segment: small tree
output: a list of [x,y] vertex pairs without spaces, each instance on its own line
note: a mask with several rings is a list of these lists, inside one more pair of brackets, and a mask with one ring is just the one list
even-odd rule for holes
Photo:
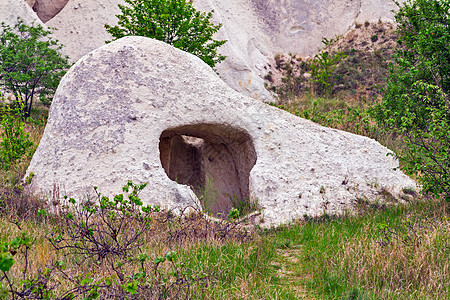
[[5,104],[2,98],[0,98],[0,169],[9,169],[13,163],[25,155],[33,144],[30,140],[28,134],[24,130],[23,119],[22,121],[24,104],[10,106]]
[[390,73],[383,100],[375,109],[376,116],[378,123],[401,134],[405,139],[405,147],[398,156],[403,160],[403,168],[407,173],[416,175],[426,191],[439,195],[443,195],[450,200],[450,73],[450,27],[449,23],[450,9],[450,0],[408,0],[402,4],[396,2],[400,8],[396,16],[398,26],[399,46]]
[[396,2],[400,10],[396,14],[398,41],[399,46],[394,57],[395,62],[392,67],[385,91],[383,102],[378,108],[377,119],[383,123],[397,128],[405,125],[404,118],[414,118],[410,126],[426,127],[431,116],[429,108],[445,109],[445,103],[438,98],[430,98],[425,96],[417,90],[416,82],[420,81],[424,83],[438,87],[441,91],[447,94],[450,92],[450,29],[449,21],[450,7],[450,0],[409,0],[401,4]]
[[50,105],[54,94],[61,78],[65,74],[66,70],[69,66],[67,57],[63,57],[59,52],[63,46],[51,37],[51,32],[44,29],[41,25],[33,26],[24,25],[26,24],[18,17],[16,25],[12,28],[4,23],[1,24],[2,29],[0,37],[0,82],[6,89],[11,91],[24,102],[24,118],[29,117],[33,101],[34,95],[39,95],[42,102],[46,105]]
[[143,36],[153,38],[170,44],[177,48],[195,55],[202,59],[206,63],[213,68],[218,63],[224,60],[226,57],[217,53],[217,48],[224,44],[225,40],[219,41],[212,38],[213,34],[221,28],[222,24],[215,25],[210,21],[213,11],[206,13],[197,11],[190,2],[186,2],[186,0],[124,0],[130,6],[118,5],[123,15],[117,15],[118,19],[118,26],[105,25],[106,30],[116,39],[130,35]]

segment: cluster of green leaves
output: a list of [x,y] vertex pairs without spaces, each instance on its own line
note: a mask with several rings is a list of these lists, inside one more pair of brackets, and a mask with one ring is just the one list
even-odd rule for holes
[[212,36],[221,28],[221,24],[215,25],[210,21],[213,11],[206,13],[198,11],[193,7],[192,3],[184,0],[124,0],[129,6],[118,4],[122,14],[118,16],[118,26],[105,25],[106,30],[116,39],[130,35],[150,37],[167,43],[182,50],[196,55],[213,68],[218,63],[224,60],[226,57],[217,53],[217,48],[223,45],[226,41],[214,40]]
[[[34,242],[25,231],[20,234],[9,242],[0,242],[0,270],[3,274],[0,278],[0,299],[14,299],[50,299],[53,294],[49,286],[52,272],[58,267],[57,263],[49,268],[40,269],[36,274],[29,274],[29,270],[31,262],[29,260],[29,254]],[[21,271],[21,279],[17,281],[17,279],[12,277],[10,273],[11,269],[16,263],[16,259],[22,261],[24,265]],[[20,227],[20,223],[16,222],[16,225]]]
[[0,169],[9,169],[12,164],[28,152],[33,143],[30,141],[29,136],[24,130],[23,114],[24,104],[22,103],[17,103],[14,105],[7,105],[0,102],[0,130],[1,128],[0,137]]
[[398,24],[399,48],[395,56],[395,62],[392,67],[382,103],[375,109],[375,115],[379,124],[404,135],[407,147],[398,155],[405,163],[404,170],[411,174],[417,175],[425,190],[437,194],[444,194],[450,201],[450,166],[449,161],[450,141],[450,47],[450,27],[448,23],[450,12],[450,0],[408,0],[402,4],[397,3],[400,8],[396,16],[396,20]]
[[24,110],[25,114],[25,118],[29,117],[33,101],[34,95],[39,95],[41,100],[44,104],[49,105],[55,92],[60,80],[69,66],[67,57],[62,57],[59,51],[62,49],[62,45],[56,40],[52,38],[51,32],[43,28],[42,25],[32,26],[27,25],[18,17],[16,25],[12,27],[3,23],[1,24],[0,43],[0,82],[6,90],[11,91],[24,102],[25,106]]
[[[320,51],[314,58],[311,63],[311,80],[314,85],[315,92],[321,95],[326,95],[331,96],[335,82],[335,76],[334,71],[337,66],[346,56],[345,54],[340,52],[336,52]],[[327,40],[324,41],[327,42]]]

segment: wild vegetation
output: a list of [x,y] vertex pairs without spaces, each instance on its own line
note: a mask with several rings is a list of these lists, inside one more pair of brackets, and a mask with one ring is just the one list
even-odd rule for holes
[[[335,216],[325,214],[313,218],[306,216],[297,222],[276,228],[262,229],[238,219],[240,210],[227,218],[213,219],[194,206],[178,212],[164,210],[157,206],[144,206],[140,193],[147,186],[124,180],[123,193],[107,198],[96,188],[96,197],[89,199],[39,199],[25,192],[23,187],[31,178],[23,178],[32,154],[42,135],[47,116],[47,108],[39,103],[31,108],[27,119],[20,103],[1,104],[0,155],[0,299],[355,299],[445,299],[450,297],[450,226],[448,192],[449,99],[445,79],[449,75],[445,66],[436,65],[448,58],[448,28],[445,23],[450,1],[407,1],[397,16],[398,28],[395,34],[402,42],[395,54],[379,48],[372,51],[365,48],[371,43],[379,46],[393,40],[389,26],[381,23],[355,24],[356,29],[376,30],[365,36],[367,41],[357,40],[355,35],[340,37],[333,43],[325,39],[327,55],[323,52],[310,61],[291,55],[274,59],[280,77],[275,71],[267,77],[268,84],[279,96],[277,106],[322,124],[373,137],[395,149],[406,169],[423,183],[425,188],[421,195],[412,190],[404,190],[408,197],[396,199],[379,186],[379,201],[371,202],[363,197],[354,199],[348,212]],[[403,105],[396,107],[397,101],[406,101]]]
[[13,28],[3,23],[1,24],[0,35],[0,82],[3,88],[13,93],[16,98],[20,98],[24,105],[24,117],[29,117],[35,96],[39,96],[40,102],[48,106],[51,104],[52,98],[61,79],[69,67],[68,58],[61,55],[60,52],[62,45],[51,36],[51,32],[43,28],[42,25],[32,26],[27,25],[19,18],[16,24]]
[[191,2],[183,0],[125,0],[126,5],[118,4],[122,14],[117,16],[119,25],[115,26],[105,25],[106,30],[116,39],[129,35],[144,36],[160,40],[182,50],[193,54],[199,57],[212,68],[218,63],[224,60],[225,56],[218,54],[216,50],[227,41],[213,40],[213,35],[221,28],[222,24],[214,25],[211,21],[213,11],[206,13],[201,12],[195,9]]

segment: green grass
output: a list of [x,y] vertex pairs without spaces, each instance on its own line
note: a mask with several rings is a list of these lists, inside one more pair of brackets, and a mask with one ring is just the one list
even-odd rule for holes
[[[229,240],[224,242],[189,242],[181,244],[172,244],[161,241],[148,244],[150,256],[172,250],[177,251],[177,260],[186,272],[197,278],[207,277],[192,284],[190,295],[193,299],[442,299],[449,295],[450,269],[450,220],[448,216],[448,202],[432,199],[420,199],[404,204],[399,204],[374,210],[369,206],[359,208],[359,213],[340,216],[324,216],[256,233],[250,240],[244,241]],[[35,262],[32,267],[41,268],[52,259],[63,259],[62,254],[52,250],[45,238],[53,229],[53,225],[45,221],[30,220],[22,223],[23,229],[36,238],[32,258]],[[5,242],[20,231],[3,216],[0,220],[1,240]],[[391,235],[391,241],[385,246],[380,245],[384,236],[379,224],[386,224],[388,229],[401,235]],[[80,268],[66,260],[69,268]],[[14,274],[20,275],[18,268]]]
[[[339,216],[325,215],[266,230],[254,228],[250,237],[243,239],[232,235],[226,240],[200,238],[204,233],[205,220],[196,218],[181,224],[193,234],[198,231],[197,237],[174,242],[167,233],[167,224],[155,217],[155,232],[146,239],[145,251],[151,260],[170,251],[176,251],[176,260],[181,270],[191,278],[189,296],[194,299],[450,299],[450,230],[449,203],[444,200],[419,196],[402,203],[395,202],[384,194],[390,204],[370,203],[363,199],[355,199],[353,210]],[[80,266],[75,263],[74,258],[61,251],[54,250],[46,238],[54,231],[58,223],[45,218],[37,217],[36,213],[43,204],[40,200],[26,195],[20,188],[20,181],[30,160],[29,155],[8,171],[0,171],[0,242],[6,242],[25,231],[35,240],[30,255],[30,272],[35,273],[58,260],[64,261],[67,266],[68,273],[81,274],[94,273],[96,278],[100,278],[109,271],[104,265],[92,263]],[[317,98],[309,95],[299,103],[286,104],[284,108],[298,115],[309,112],[312,117],[333,126],[355,132],[356,124],[365,118],[354,111],[362,107],[361,103],[350,104],[350,108],[339,98]],[[38,143],[44,126],[31,122],[27,127],[34,142]],[[18,283],[24,262],[16,255],[17,263],[10,272]],[[57,276],[59,289],[68,289],[71,283]],[[12,223],[16,219],[20,220],[20,229]],[[213,226],[205,227],[214,230]]]
[[[443,299],[449,294],[450,240],[450,223],[448,217],[448,204],[444,201],[428,199],[424,201],[417,201],[407,204],[400,204],[386,208],[385,210],[360,216],[350,215],[333,218],[323,218],[287,226],[272,236],[279,248],[292,253],[297,264],[290,263],[286,256],[281,260],[293,276],[297,276],[299,280],[310,293],[309,295],[323,299]],[[383,239],[383,232],[380,228],[380,224],[386,224],[388,229],[400,235],[391,234],[391,240],[385,247],[379,244]]]

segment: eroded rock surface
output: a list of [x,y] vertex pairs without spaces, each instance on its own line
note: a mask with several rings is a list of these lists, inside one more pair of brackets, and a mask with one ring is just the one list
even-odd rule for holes
[[209,208],[216,212],[227,212],[231,206],[231,198],[256,199],[262,209],[263,225],[284,223],[305,215],[316,215],[325,211],[336,212],[349,207],[355,198],[364,196],[374,199],[382,187],[397,197],[404,187],[414,187],[415,183],[399,171],[392,171],[399,163],[387,154],[388,150],[372,139],[321,126],[245,96],[231,89],[201,59],[155,40],[139,37],[126,37],[96,50],[79,60],[63,78],[54,98],[44,135],[28,169],[34,176],[30,188],[35,193],[50,196],[57,190],[60,196],[66,195],[82,197],[92,192],[95,185],[106,195],[121,192],[121,187],[127,180],[150,183],[141,195],[144,202],[171,208],[198,204],[198,199],[208,194]]
[[225,82],[234,89],[256,98],[271,101],[271,96],[264,87],[263,77],[269,71],[266,67],[273,59],[274,55],[279,54],[295,53],[303,57],[313,55],[323,46],[321,41],[324,37],[331,39],[345,33],[357,22],[362,23],[366,21],[391,20],[393,16],[392,10],[397,7],[392,0],[361,0],[345,1],[323,0],[270,0],[266,1],[252,0],[193,0],[194,5],[204,11],[214,10],[214,20],[223,24],[221,31],[217,34],[217,38],[229,40],[219,51],[228,57],[218,70]]
[[[214,22],[224,25],[214,38],[229,40],[219,51],[228,58],[217,67],[220,76],[230,87],[249,96],[267,101],[272,100],[272,96],[264,87],[263,77],[268,71],[267,65],[271,62],[275,54],[292,52],[303,56],[314,55],[322,45],[322,38],[326,37],[330,39],[346,32],[357,22],[385,20],[394,18],[391,10],[396,8],[392,0],[364,0],[342,1],[320,0],[316,1],[298,0],[271,0],[267,1],[251,0],[192,0],[194,6],[203,11],[214,11]],[[55,34],[66,47],[66,54],[74,61],[112,39],[104,28],[104,24],[116,25],[117,20],[115,15],[121,13],[116,4],[126,4],[121,0],[71,0],[61,12],[48,22],[48,25],[59,29]]]
[[44,25],[39,19],[35,13],[27,3],[25,0],[0,0],[0,23],[4,22],[6,24],[12,27],[17,23],[17,18],[19,17],[24,20],[25,24],[30,25],[34,23],[35,25],[39,24]]
[[118,4],[124,4],[123,0],[70,0],[64,8],[54,17],[45,24],[49,26],[59,29],[54,32],[55,37],[65,46],[63,53],[68,56],[74,62],[84,55],[97,48],[105,45],[105,41],[112,40],[112,36],[104,29],[104,24],[117,25],[117,19],[115,15],[120,14]]

